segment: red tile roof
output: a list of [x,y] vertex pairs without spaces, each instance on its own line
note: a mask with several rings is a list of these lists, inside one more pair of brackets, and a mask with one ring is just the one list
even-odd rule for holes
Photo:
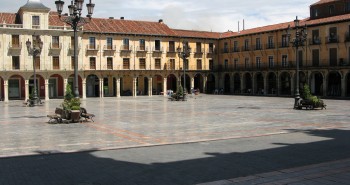
[[14,13],[0,13],[0,24],[4,23],[9,24],[15,24],[16,22],[16,14]]
[[177,36],[181,37],[185,37],[200,38],[217,39],[221,37],[221,33],[217,32],[211,32],[201,31],[185,30],[173,29]]

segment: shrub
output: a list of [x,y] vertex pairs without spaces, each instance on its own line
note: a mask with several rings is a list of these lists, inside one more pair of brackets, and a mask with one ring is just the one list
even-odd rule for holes
[[73,110],[80,110],[80,105],[81,103],[79,98],[74,98],[74,96],[72,92],[71,86],[68,84],[67,83],[66,89],[64,101],[61,105],[61,106],[63,109],[64,110],[70,111]]
[[317,96],[313,96],[311,93],[309,86],[306,83],[304,86],[303,97],[303,99],[306,99],[312,101],[314,105],[318,106],[320,102],[320,100]]

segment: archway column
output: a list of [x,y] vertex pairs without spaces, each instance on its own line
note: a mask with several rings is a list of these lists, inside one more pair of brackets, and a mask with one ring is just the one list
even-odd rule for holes
[[347,89],[346,85],[347,81],[346,75],[343,75],[342,79],[341,80],[341,97],[346,97],[346,87]]
[[255,73],[254,72],[251,76],[252,80],[252,93],[253,95],[257,94],[257,82],[256,78],[257,78]]
[[166,91],[167,93],[167,78],[166,76],[163,80],[163,96],[165,96],[166,98],[167,94]]
[[119,98],[120,98],[120,80],[121,82],[120,77],[117,77],[116,80],[116,97]]
[[327,95],[328,81],[327,76],[329,75],[327,74],[324,75],[323,84],[323,96],[326,97]]
[[192,93],[191,90],[194,89],[194,77],[191,77],[191,80],[189,93]]
[[207,81],[207,76],[204,76],[203,79],[203,93],[207,93],[206,87]]
[[133,86],[132,93],[133,97],[136,97],[137,95],[137,77],[134,77],[133,80]]
[[279,82],[281,82],[280,78],[281,78],[277,72],[276,76],[277,88],[276,94],[277,92],[277,96],[280,96],[281,92],[281,83]]
[[8,79],[4,80],[4,102],[9,102],[9,93],[8,90],[9,92],[8,85],[8,80],[6,80]]
[[66,77],[64,80],[64,85],[63,90],[64,88],[63,96],[65,96],[67,84],[68,84],[68,79]]
[[148,96],[152,96],[152,92],[153,86],[152,87],[153,83],[153,80],[150,76],[150,78],[148,78]]
[[26,102],[29,98],[29,80],[25,80],[25,100]]
[[245,86],[243,76],[243,74],[240,74],[240,82],[241,80],[240,87],[241,85],[240,90],[241,91],[240,94],[246,93],[242,90],[246,89],[243,87]]
[[49,101],[49,79],[45,79],[45,101]]
[[86,78],[83,78],[82,81],[82,99],[86,99],[86,92],[87,94],[86,89]]
[[104,80],[102,76],[100,79],[99,77],[99,87],[100,93],[99,91],[100,95],[100,98],[103,98],[104,96],[104,87],[103,86]]
[[264,94],[262,95],[267,95],[268,91],[268,74],[267,73],[263,76],[264,78]]

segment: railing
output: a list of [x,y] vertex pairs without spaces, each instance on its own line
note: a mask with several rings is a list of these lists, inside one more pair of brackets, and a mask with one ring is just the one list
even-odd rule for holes
[[0,27],[7,28],[23,28],[23,25],[21,24],[0,24]]
[[40,25],[34,25],[33,24],[32,29],[40,29]]
[[289,42],[279,42],[279,48],[288,48],[290,46]]
[[[74,45],[69,45],[69,50],[74,50]],[[81,48],[81,45],[79,43],[78,48],[78,52]]]
[[195,51],[196,54],[203,54],[204,52],[204,48],[196,48]]
[[152,52],[163,53],[163,47],[158,48],[160,47],[153,47],[152,50]]
[[52,50],[57,50],[55,49],[59,50],[62,49],[62,44],[60,43],[53,43],[55,44],[51,43],[50,44],[49,49]]
[[267,43],[266,45],[266,49],[275,49],[276,47],[274,43]]
[[254,50],[263,50],[263,49],[262,45],[253,45]]
[[247,45],[248,46],[243,46],[241,47],[241,51],[250,51],[250,47]]
[[9,48],[12,49],[18,49],[18,50],[22,49],[22,43],[14,44],[13,45],[10,41],[9,46]]
[[240,52],[240,49],[237,47],[233,47],[231,51],[234,53],[236,52]]
[[339,41],[339,36],[337,35],[333,36],[330,36],[326,37],[326,41],[327,45],[329,43],[338,43]]
[[208,48],[207,51],[208,54],[212,54],[216,53],[216,50],[213,48]]
[[221,49],[221,53],[229,53],[229,48],[223,48],[225,49]]
[[309,38],[309,40],[308,44],[311,45],[319,45],[323,42],[321,42],[321,38],[320,37],[317,37],[313,38]]
[[147,52],[148,51],[148,47],[144,46],[138,46],[136,49],[137,52]]
[[121,45],[120,50],[121,51],[127,51],[128,52],[132,51],[132,46],[128,45]]
[[116,49],[116,45],[104,45],[104,50],[107,51],[115,51]]
[[92,50],[90,51],[99,50],[99,45],[92,45],[88,44],[87,46],[87,50]]
[[177,52],[175,48],[176,47],[168,47],[167,49],[167,53],[176,53]]

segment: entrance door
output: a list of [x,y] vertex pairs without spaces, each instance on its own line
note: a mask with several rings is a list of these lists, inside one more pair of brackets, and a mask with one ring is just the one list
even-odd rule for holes
[[20,84],[19,79],[9,79],[9,98],[20,98]]
[[57,91],[57,80],[56,78],[52,78],[50,79],[49,80],[49,97],[51,98],[55,98],[59,97],[56,95],[58,94]]
[[330,66],[337,66],[337,48],[330,48],[329,51],[329,56],[330,58],[329,57]]

